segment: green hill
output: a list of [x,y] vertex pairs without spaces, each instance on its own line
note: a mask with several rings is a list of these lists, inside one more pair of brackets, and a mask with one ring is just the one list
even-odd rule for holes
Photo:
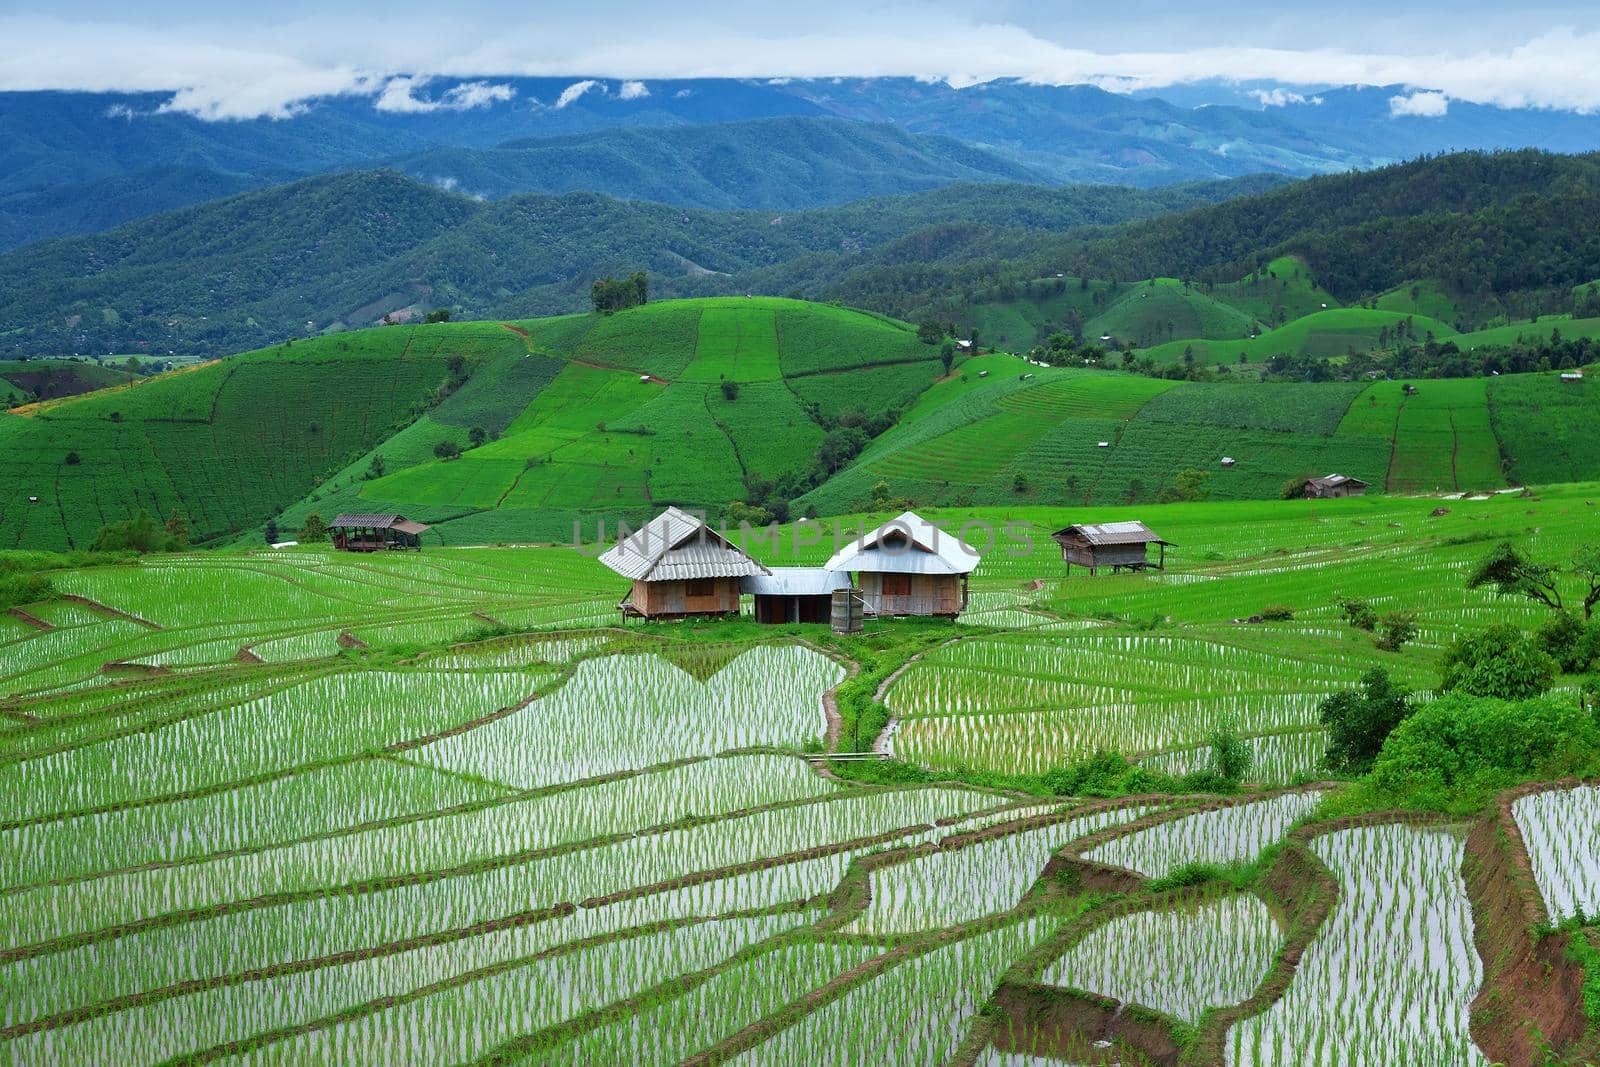
[[[884,495],[925,505],[1122,504],[1173,496],[1183,470],[1204,472],[1199,490],[1213,499],[1274,498],[1289,479],[1338,469],[1394,492],[1494,488],[1511,481],[1569,481],[1594,468],[1600,395],[1550,374],[1419,382],[1414,396],[1395,383],[1180,382],[1109,370],[1034,367],[1008,354],[965,358],[945,377],[938,352],[908,325],[865,312],[780,298],[715,298],[654,303],[611,315],[379,328],[296,342],[78,397],[38,403],[0,417],[0,482],[17,488],[0,501],[0,547],[85,547],[102,524],[144,508],[159,517],[181,512],[200,543],[256,539],[270,517],[289,538],[310,512],[400,512],[435,526],[430,541],[563,541],[601,520],[640,522],[668,503],[722,513],[730,501],[786,502],[824,514],[853,511]],[[1343,308],[1309,316],[1388,313]]]

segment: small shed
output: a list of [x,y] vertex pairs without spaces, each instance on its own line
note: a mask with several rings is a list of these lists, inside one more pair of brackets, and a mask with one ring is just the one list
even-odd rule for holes
[[1303,496],[1308,499],[1331,499],[1364,495],[1368,485],[1366,481],[1335,473],[1324,476],[1307,479],[1303,487]]
[[668,619],[738,613],[743,578],[770,574],[769,570],[743,552],[699,518],[672,506],[598,557],[602,564],[633,582],[630,594],[618,606],[624,618]]
[[[1151,567],[1164,571],[1164,548],[1171,544],[1140,521],[1124,521],[1098,524],[1079,524],[1066,527],[1051,536],[1061,547],[1068,574],[1073,563],[1088,567],[1092,576],[1102,567],[1111,567],[1114,573],[1122,569],[1143,570]],[[1158,546],[1158,557],[1153,563],[1148,557],[1148,545]]]
[[354,552],[368,552],[388,550],[420,550],[420,535],[432,527],[395,514],[346,513],[338,515],[328,527],[335,549]]
[[1234,457],[1228,456],[1223,456],[1220,461],[1220,465],[1225,468],[1231,468],[1235,466],[1237,461]]
[[865,614],[875,616],[937,616],[953,618],[968,606],[968,578],[980,561],[977,552],[953,534],[948,533],[909,510],[844,547],[827,562],[826,570],[854,574]]
[[772,568],[768,574],[747,576],[740,580],[742,591],[753,595],[755,621],[765,624],[798,623],[829,623],[831,616],[833,591],[851,588],[848,574],[818,568]]
[[1560,380],[1564,382],[1575,383],[1580,383],[1585,379],[1582,370],[1563,371],[1560,375]]

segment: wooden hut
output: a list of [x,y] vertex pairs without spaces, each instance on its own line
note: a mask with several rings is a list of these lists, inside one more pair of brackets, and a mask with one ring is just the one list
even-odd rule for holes
[[602,564],[633,582],[630,594],[618,605],[623,617],[665,619],[738,613],[740,607],[741,579],[770,574],[769,570],[736,547],[698,518],[671,506],[666,511],[598,557]]
[[1310,499],[1323,499],[1340,498],[1364,495],[1369,483],[1362,480],[1335,473],[1328,476],[1308,478],[1303,487],[1303,497]]
[[[1139,521],[1124,521],[1108,523],[1071,525],[1053,534],[1052,538],[1060,545],[1068,574],[1073,563],[1088,567],[1092,576],[1102,567],[1111,567],[1114,573],[1120,570],[1164,569],[1164,550],[1170,543]],[[1148,547],[1153,544],[1158,547],[1158,558],[1152,562],[1148,555]]]
[[373,514],[348,513],[338,515],[328,527],[334,547],[338,550],[357,552],[368,552],[388,550],[420,550],[420,535],[432,527],[425,524],[409,520],[399,514]]
[[825,564],[828,571],[854,573],[866,615],[881,616],[905,615],[954,617],[967,607],[969,575],[981,560],[973,548],[909,510],[841,549]]
[[770,624],[793,623],[830,623],[833,594],[836,589],[850,589],[850,579],[845,573],[819,568],[772,568],[769,574],[747,576],[741,580],[742,591],[754,595],[754,617],[758,623]]

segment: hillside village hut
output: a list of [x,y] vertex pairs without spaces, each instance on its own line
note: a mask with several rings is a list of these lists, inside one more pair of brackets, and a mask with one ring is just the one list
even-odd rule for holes
[[1320,477],[1308,478],[1303,487],[1303,497],[1310,499],[1326,499],[1363,496],[1369,484],[1362,480],[1335,473]]
[[666,511],[598,557],[603,565],[633,582],[630,594],[618,606],[624,618],[670,619],[736,613],[740,610],[741,579],[771,574],[768,569],[737,548],[700,519],[671,506]]
[[938,616],[953,618],[968,606],[968,578],[980,561],[977,552],[954,535],[907,511],[841,549],[825,564],[828,571],[854,573],[865,614],[879,616]]
[[328,527],[335,549],[354,552],[368,552],[388,550],[420,550],[420,535],[432,527],[425,524],[409,520],[399,514],[371,514],[347,513],[338,515]]
[[832,595],[835,590],[851,588],[850,579],[846,573],[819,568],[772,568],[769,574],[747,576],[740,581],[743,591],[753,595],[755,621],[765,624],[798,623],[830,623]]
[[[1109,523],[1072,525],[1055,532],[1052,537],[1061,547],[1068,574],[1073,563],[1088,567],[1092,576],[1102,567],[1111,567],[1114,574],[1122,569],[1141,570],[1149,568],[1164,570],[1164,548],[1171,544],[1140,521],[1123,521]],[[1153,563],[1148,557],[1148,547],[1153,544],[1159,549],[1157,558]]]

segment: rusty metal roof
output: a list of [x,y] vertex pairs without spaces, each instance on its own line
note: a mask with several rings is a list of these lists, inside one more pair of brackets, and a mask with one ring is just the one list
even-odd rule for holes
[[822,568],[780,568],[771,568],[770,574],[746,576],[741,581],[741,591],[758,595],[830,595],[834,590],[850,588],[850,579],[846,573]]
[[978,553],[954,534],[943,530],[912,512],[907,511],[841,549],[826,563],[826,569],[835,571],[958,575],[972,572],[981,560]]
[[[409,526],[418,527],[424,530],[430,528],[424,525],[410,522],[402,515],[389,514],[346,513],[338,515],[329,525],[331,529],[340,527],[379,529],[400,528],[403,523]],[[415,532],[408,529],[401,532]]]
[[739,577],[768,574],[769,570],[728,542],[700,519],[670,506],[666,511],[601,555],[598,561],[620,575],[636,580],[661,581],[723,577]]
[[1122,521],[1099,524],[1079,524],[1066,527],[1052,535],[1053,540],[1078,536],[1091,545],[1121,545],[1147,543],[1170,544],[1140,521]]

